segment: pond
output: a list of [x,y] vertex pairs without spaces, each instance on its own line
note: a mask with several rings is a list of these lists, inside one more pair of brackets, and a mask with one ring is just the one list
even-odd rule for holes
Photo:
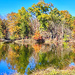
[[0,43],[0,75],[5,75],[3,74],[12,75],[18,73],[18,74],[25,75],[30,75],[28,74],[36,69],[38,70],[39,69],[46,69],[48,67],[54,67],[52,68],[63,70],[61,69],[66,69],[66,68],[71,66],[71,65],[75,66],[75,43],[72,44],[64,42],[63,45],[59,45],[61,44],[57,45],[53,44],[53,43],[49,45],[47,44],[40,44],[26,45],[22,45],[11,43]]

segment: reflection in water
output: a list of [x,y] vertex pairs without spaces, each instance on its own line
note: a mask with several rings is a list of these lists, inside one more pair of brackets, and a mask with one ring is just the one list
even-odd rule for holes
[[[10,73],[16,72],[21,74],[25,74],[25,75],[29,72],[28,71],[30,67],[30,70],[34,70],[34,68],[39,69],[45,68],[48,67],[52,67],[60,69],[63,69],[68,66],[75,65],[75,42],[74,44],[71,45],[73,46],[68,46],[68,43],[65,48],[65,46],[59,46],[61,45],[57,46],[53,44],[51,45],[40,44],[42,45],[38,44],[34,44],[33,46],[28,45],[24,46],[25,45],[21,46],[22,45],[18,46],[20,45],[9,43],[11,44],[0,44],[0,73],[4,73],[6,72],[8,74],[12,74]],[[65,42],[64,45],[66,44]],[[74,63],[70,63],[73,62],[74,62]],[[5,68],[2,68],[3,67]]]
[[70,64],[69,63],[70,68],[72,66],[75,66],[75,63],[73,62]]
[[[10,69],[18,70],[16,71],[19,72],[23,74],[25,73],[25,70],[29,62],[29,59],[32,53],[33,52],[32,47],[28,46],[29,47],[23,46],[19,46],[16,44],[6,44],[6,46],[4,49],[5,44],[1,47],[0,52],[0,59],[1,59],[5,60],[7,57],[6,63],[7,61],[7,66],[10,62],[10,66],[7,67]],[[5,48],[6,50],[7,51],[4,50]],[[8,45],[8,50],[7,48]],[[2,56],[3,56],[3,57],[2,58]],[[15,67],[14,68],[14,66],[15,66]]]
[[33,47],[36,53],[38,53],[40,50],[42,45],[40,44],[35,44],[31,47]]
[[3,59],[0,63],[0,75],[4,75],[5,73],[9,75],[10,74],[16,73],[18,71],[16,70],[10,69],[8,68],[6,60],[5,62]]
[[27,75],[28,69],[29,67],[31,71],[32,70],[36,67],[36,63],[34,58],[32,56],[29,60],[29,64],[28,64],[26,69],[25,70],[25,75]]

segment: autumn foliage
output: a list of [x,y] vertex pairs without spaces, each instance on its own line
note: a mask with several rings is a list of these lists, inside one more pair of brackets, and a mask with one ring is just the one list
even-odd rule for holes
[[42,46],[38,44],[34,44],[33,47],[36,53],[38,53],[40,51],[41,47]]
[[42,39],[42,36],[41,36],[39,31],[36,31],[34,34],[33,39],[38,40],[38,39]]
[[[33,39],[39,41],[41,41],[41,39],[46,38],[50,38],[54,39],[54,38],[58,37],[58,39],[61,39],[62,36],[69,35],[71,40],[72,36],[74,40],[75,36],[75,17],[72,16],[67,10],[63,10],[59,11],[58,9],[54,7],[52,3],[45,3],[44,0],[43,0],[41,1],[40,1],[36,4],[34,4],[30,7],[29,7],[27,11],[23,6],[22,8],[18,10],[18,13],[10,12],[12,13],[7,14],[7,19],[4,20],[0,19],[0,38],[11,39],[24,39],[26,37],[31,38],[32,35],[33,37]],[[39,31],[42,31],[40,32],[45,34],[42,34],[42,37]],[[48,34],[48,36],[47,36],[45,32],[49,33]],[[34,36],[33,34],[34,32]]]

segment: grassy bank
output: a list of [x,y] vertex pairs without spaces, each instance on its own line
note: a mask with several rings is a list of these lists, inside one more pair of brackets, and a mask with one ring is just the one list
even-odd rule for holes
[[37,71],[34,72],[30,75],[75,75],[75,69],[73,70],[58,70],[50,68],[46,68],[48,69]]

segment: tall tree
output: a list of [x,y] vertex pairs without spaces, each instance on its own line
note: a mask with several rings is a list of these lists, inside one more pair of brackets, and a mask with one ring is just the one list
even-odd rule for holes
[[73,19],[73,24],[71,25],[72,29],[72,36],[74,40],[75,38],[75,16]]
[[52,9],[53,8],[53,4],[51,2],[50,4],[43,2],[45,1],[41,1],[36,4],[33,4],[32,7],[29,8],[29,11],[38,18],[39,21],[41,25],[40,24],[40,28],[46,30],[48,26],[48,24],[47,20],[51,18],[49,18],[49,13]]
[[0,38],[3,38],[3,31],[1,23],[2,25],[2,19],[0,19]]
[[7,20],[3,19],[2,21],[2,25],[1,23],[3,31],[4,39],[8,39],[8,24]]
[[20,27],[16,24],[18,24],[18,14],[16,13],[12,13],[14,12],[11,13],[7,15],[8,27],[9,32],[11,40],[12,39],[14,39],[19,37],[19,35],[18,35]]
[[28,36],[30,29],[30,24],[29,26],[30,20],[30,15],[23,6],[20,11],[19,9],[18,12],[18,19],[19,17],[18,21],[19,21],[18,25],[20,28],[20,33],[22,38],[25,38],[23,37]]

